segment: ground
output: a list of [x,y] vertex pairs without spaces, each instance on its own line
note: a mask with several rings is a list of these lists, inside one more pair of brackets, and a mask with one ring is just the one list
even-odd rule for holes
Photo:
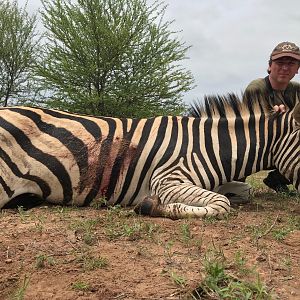
[[0,299],[64,299],[138,300],[145,299],[288,299],[300,299],[300,196],[276,195],[266,187],[256,187],[253,180],[254,190],[253,198],[250,204],[235,208],[228,216],[222,219],[208,218],[203,220],[197,219],[173,220],[161,218],[152,218],[136,216],[132,211],[118,208],[100,209],[96,207],[80,208],[53,206],[41,206],[25,212],[22,208],[3,210],[0,214]]

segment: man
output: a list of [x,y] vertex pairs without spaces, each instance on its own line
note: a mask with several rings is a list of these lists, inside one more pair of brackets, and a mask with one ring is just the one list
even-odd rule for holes
[[[289,97],[290,91],[294,88],[300,88],[300,84],[291,80],[298,72],[300,64],[300,49],[296,44],[289,42],[282,42],[277,45],[272,52],[269,59],[268,76],[264,78],[260,78],[252,81],[246,89],[246,92],[250,91],[261,90],[269,95],[269,102],[271,106],[273,106],[275,111],[285,112],[285,105],[292,104],[296,99]],[[287,185],[291,183],[281,174],[280,174],[278,170],[272,170],[263,181],[266,185],[277,192],[289,192]]]

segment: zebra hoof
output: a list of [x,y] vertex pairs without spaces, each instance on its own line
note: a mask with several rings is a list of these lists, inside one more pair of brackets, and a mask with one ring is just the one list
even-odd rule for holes
[[162,216],[162,212],[160,208],[160,205],[161,203],[157,196],[152,196],[154,197],[148,197],[144,198],[141,202],[136,205],[134,209],[135,213],[142,215],[152,216],[153,217],[157,217]]
[[231,205],[241,205],[248,204],[252,201],[250,201],[250,197],[243,197],[239,195],[231,193],[226,194],[225,195],[229,200]]

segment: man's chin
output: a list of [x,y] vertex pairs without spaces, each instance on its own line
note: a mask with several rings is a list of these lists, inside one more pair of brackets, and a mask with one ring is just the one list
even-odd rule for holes
[[283,83],[287,83],[291,80],[289,76],[285,75],[282,75],[278,77],[278,81]]

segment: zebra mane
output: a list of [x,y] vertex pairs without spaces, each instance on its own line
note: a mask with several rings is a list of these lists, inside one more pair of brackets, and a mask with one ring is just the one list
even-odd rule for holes
[[[273,111],[273,107],[269,102],[269,96],[267,93],[260,91],[252,91],[250,92],[243,92],[240,96],[234,93],[229,93],[226,95],[205,95],[203,101],[196,101],[190,105],[188,111],[188,115],[194,117],[198,118],[205,117],[222,117],[227,118],[231,116],[240,116],[258,113],[269,115]],[[289,110],[293,109],[296,103],[296,99],[300,99],[300,89],[295,88],[292,92],[291,101],[284,103]]]
[[196,117],[196,118],[217,116],[224,117],[230,115],[234,111],[241,111],[242,107],[242,102],[238,95],[233,93],[230,93],[226,95],[205,95],[203,100],[194,101],[190,106],[188,112],[189,116]]

